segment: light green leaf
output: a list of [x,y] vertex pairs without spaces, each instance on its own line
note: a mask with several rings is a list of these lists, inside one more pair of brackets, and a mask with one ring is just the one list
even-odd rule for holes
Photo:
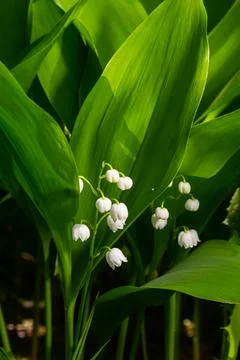
[[[78,94],[80,83],[80,76],[83,69],[85,58],[84,48],[77,30],[73,26],[69,26],[68,28],[59,38],[54,44],[42,62],[38,71],[38,76],[41,84],[49,100],[64,123],[65,123],[71,131],[79,109],[79,103]],[[31,7],[31,43],[52,30],[62,16],[62,11],[52,2],[48,0],[40,0],[42,1],[32,2]]]
[[29,51],[19,64],[18,64],[12,69],[12,73],[21,85],[25,91],[28,91],[35,76],[43,60],[50,50],[54,44],[56,42],[66,29],[82,10],[85,2],[84,1],[78,3],[66,13],[51,31]]
[[203,118],[205,122],[208,121],[215,119],[218,115],[222,113],[225,108],[231,104],[233,100],[240,96],[240,71],[238,71],[229,81],[224,87],[204,113],[198,118],[198,121],[201,121]]
[[230,303],[236,304],[240,303],[240,281],[239,277],[240,265],[240,247],[228,241],[218,240],[211,240],[201,245],[185,259],[175,266],[168,272],[164,275],[144,285],[143,287],[152,288],[164,289],[182,292],[196,297],[214,301]]
[[[120,197],[129,207],[129,217],[128,226],[147,207],[149,203],[159,196],[175,174],[181,162],[193,117],[199,102],[205,82],[208,63],[208,51],[206,37],[206,19],[202,2],[189,0],[183,4],[181,0],[175,1],[167,0],[154,11],[130,36],[115,54],[108,64],[101,77],[83,105],[74,128],[71,140],[71,144],[80,174],[88,178],[93,184],[97,183],[98,175],[103,160],[108,161],[115,167],[132,177],[135,185],[128,194],[124,194]],[[87,191],[81,194],[82,203],[89,205],[81,207],[78,215],[79,219],[83,218],[92,221],[95,210],[94,200]],[[111,194],[116,198],[120,196],[120,191],[114,189]],[[118,238],[113,236],[108,241],[112,243]]]
[[[97,0],[87,0],[84,10],[78,17],[74,23],[87,43],[90,45],[97,55],[102,66],[104,68],[108,61],[128,36],[146,17],[146,12],[138,0],[133,0],[129,1],[121,0],[114,1],[110,0],[105,0],[104,2]],[[77,0],[55,0],[56,4],[61,7],[64,11],[68,11],[73,5],[77,3]]]
[[209,122],[194,126],[191,131],[185,154],[183,163],[180,172],[187,175],[203,177],[210,177],[215,175],[224,165],[240,148],[239,136],[240,130],[240,109],[231,113],[218,118]]
[[209,36],[210,55],[210,59],[208,79],[198,113],[201,115],[217,97],[225,86],[240,68],[240,49],[239,45],[240,31],[240,0],[236,0],[234,4],[224,17],[212,31]]
[[0,176],[4,184],[14,196],[18,197],[20,191],[25,194],[30,203],[34,204],[33,213],[37,209],[44,218],[55,237],[56,244],[60,252],[64,252],[71,247],[71,243],[70,236],[71,228],[78,205],[78,191],[79,193],[77,173],[71,150],[61,130],[54,120],[43,110],[34,103],[26,96],[21,88],[9,71],[2,65],[0,65],[0,136],[1,140],[0,155],[2,159],[0,169]]

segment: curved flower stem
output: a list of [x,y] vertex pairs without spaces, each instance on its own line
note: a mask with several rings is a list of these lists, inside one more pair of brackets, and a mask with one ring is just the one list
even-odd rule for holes
[[0,332],[3,345],[3,347],[6,352],[9,356],[11,358],[13,358],[12,352],[10,344],[9,339],[5,322],[2,309],[2,305],[0,303]]
[[97,192],[88,179],[83,176],[79,176],[79,178],[80,178],[86,182],[89,186],[93,194],[97,197],[98,197],[98,193]]

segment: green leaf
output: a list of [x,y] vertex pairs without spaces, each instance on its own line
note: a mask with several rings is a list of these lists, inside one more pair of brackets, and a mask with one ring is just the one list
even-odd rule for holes
[[14,359],[13,356],[8,356],[8,355],[3,348],[0,348],[0,360],[12,360]]
[[9,71],[1,63],[0,68],[0,134],[1,142],[0,153],[1,159],[0,176],[4,184],[17,199],[20,191],[24,194],[30,204],[34,204],[33,213],[38,210],[45,220],[54,235],[58,250],[62,253],[71,247],[70,231],[78,206],[78,198],[79,188],[76,167],[71,150],[60,128],[51,117],[28,98]]
[[132,314],[142,310],[147,306],[160,305],[169,297],[170,293],[169,291],[164,291],[157,289],[149,289],[142,287],[128,286],[124,286],[109,291],[101,296],[97,301],[96,312],[94,317],[93,326],[97,339],[100,344],[104,342],[111,337],[113,333],[125,318]]
[[240,109],[231,113],[211,121],[194,126],[191,131],[185,154],[183,163],[180,172],[181,172],[187,175],[203,177],[210,177],[215,175],[224,165],[240,148],[239,136],[240,130]]
[[240,247],[228,241],[218,240],[211,240],[201,245],[185,259],[175,266],[168,272],[164,275],[144,285],[143,287],[159,289],[164,289],[182,292],[196,297],[208,300],[236,304],[240,303],[240,282],[239,278],[240,264]]
[[15,66],[12,70],[13,74],[25,91],[28,91],[37,72],[43,60],[46,56],[54,44],[60,37],[69,25],[81,12],[84,6],[84,1],[78,3],[66,13],[51,31],[28,52],[26,56],[22,59],[20,63]]
[[[80,77],[85,61],[85,51],[78,32],[73,26],[69,26],[54,44],[42,62],[38,71],[38,76],[41,84],[49,100],[64,123],[65,123],[71,131],[79,109],[79,103],[78,94],[80,83]],[[31,3],[31,43],[52,30],[62,16],[62,12],[54,3],[47,0],[36,1]]]
[[200,121],[204,119],[205,122],[214,119],[220,114],[222,113],[224,109],[232,103],[234,99],[238,98],[240,94],[240,71],[238,71],[229,81],[224,87],[220,93],[219,93],[211,104],[206,110],[198,119],[198,121]]
[[14,66],[21,55],[22,57],[22,52],[27,45],[27,41],[26,37],[25,30],[27,26],[27,13],[29,0],[22,0],[20,1],[10,0],[8,1],[0,1],[0,12],[1,16],[0,29],[0,60],[5,63],[9,67]]
[[[86,41],[96,53],[103,68],[104,68],[108,61],[133,30],[143,21],[147,14],[141,4],[138,0],[133,0],[129,1],[121,0],[114,1],[110,0],[105,0],[104,2],[93,0],[88,0],[83,11],[75,22],[75,25],[79,30],[81,34]],[[55,0],[55,3],[65,11],[69,10],[78,0]]]
[[234,4],[231,8],[209,35],[210,59],[208,79],[198,113],[201,115],[216,98],[225,86],[240,68],[240,48],[238,44],[238,40],[240,37],[240,0],[236,0]]
[[[129,207],[129,226],[151,202],[158,197],[176,173],[182,159],[192,121],[202,93],[205,82],[208,63],[208,51],[206,37],[206,19],[204,9],[201,1],[180,1],[167,0],[159,7],[136,29],[115,54],[105,69],[101,77],[85,102],[76,121],[71,140],[71,144],[80,174],[88,178],[94,184],[96,184],[103,159],[133,178],[135,185],[131,191],[122,195],[121,200],[125,201]],[[81,194],[82,204],[89,204],[80,208],[78,219],[87,219],[91,221],[94,217],[95,207],[92,195],[86,191]],[[103,236],[105,242],[112,243],[122,234],[117,233],[114,238]],[[113,190],[111,196],[119,198],[120,190]],[[78,259],[77,263],[85,264]],[[148,176],[143,176],[147,170]]]

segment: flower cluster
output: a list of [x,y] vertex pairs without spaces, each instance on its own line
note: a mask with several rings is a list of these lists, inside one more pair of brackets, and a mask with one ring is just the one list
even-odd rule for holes
[[[80,224],[75,224],[72,229],[72,237],[74,241],[80,240],[83,242],[89,239],[91,235],[91,228],[96,234],[99,225],[104,218],[106,218],[107,224],[110,229],[115,232],[124,228],[128,215],[128,208],[125,204],[115,199],[111,199],[105,196],[101,188],[101,181],[104,179],[110,183],[116,184],[119,189],[123,191],[131,189],[133,185],[132,179],[115,169],[113,169],[111,165],[103,162],[102,169],[99,176],[97,188],[94,188],[90,181],[82,176],[79,176],[79,192],[83,192],[85,182],[89,185],[93,193],[97,198],[95,204],[98,213],[103,214],[99,220],[97,215],[97,220],[94,226],[90,225],[86,225],[87,221],[83,220]],[[106,260],[110,267],[113,269],[120,266],[122,262],[127,262],[127,258],[123,254],[120,249],[112,248],[106,254]],[[103,170],[107,165],[109,168],[103,175]]]
[[[191,184],[184,179],[178,183],[178,191],[183,195],[188,195],[191,197],[186,200],[184,206],[186,210],[190,211],[195,212],[199,209],[200,203],[198,199],[194,198],[191,192]],[[181,231],[178,236],[178,242],[179,246],[183,247],[186,249],[191,248],[197,245],[200,241],[197,231],[193,229],[190,230],[186,227],[184,227],[184,231]],[[160,230],[164,229],[167,225],[169,217],[169,212],[167,208],[162,203],[161,207],[157,207],[152,215],[151,220],[153,226],[155,230]],[[173,181],[168,185],[168,189],[173,186]]]
[[160,230],[164,228],[167,224],[167,221],[169,217],[169,212],[167,208],[162,207],[158,207],[155,209],[155,213],[153,214],[151,219],[153,227],[157,230],[160,229]]

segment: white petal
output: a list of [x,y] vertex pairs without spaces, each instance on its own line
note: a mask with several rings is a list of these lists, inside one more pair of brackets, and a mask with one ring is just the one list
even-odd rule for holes
[[124,191],[124,190],[128,190],[129,189],[133,186],[133,182],[131,178],[129,177],[120,177],[119,181],[117,183],[118,188]]
[[111,183],[116,183],[118,182],[120,177],[119,172],[115,169],[109,169],[111,170],[107,170],[105,176],[106,180]]
[[185,194],[189,194],[191,191],[191,187],[190,183],[181,181],[180,183],[179,181],[178,188],[180,193]]

